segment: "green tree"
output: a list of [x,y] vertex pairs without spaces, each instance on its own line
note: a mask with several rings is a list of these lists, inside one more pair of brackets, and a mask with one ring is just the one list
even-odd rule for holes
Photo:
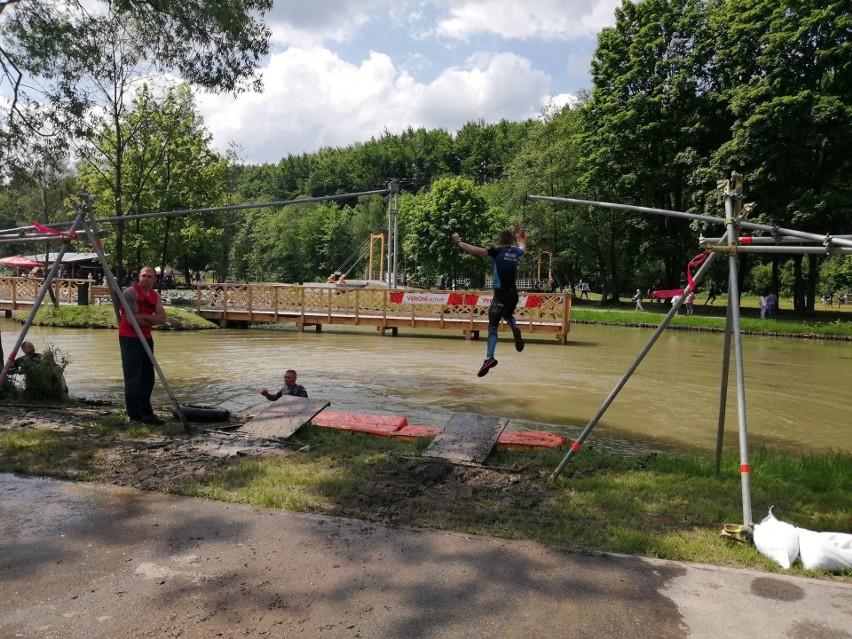
[[[729,0],[715,0],[712,14],[717,35],[717,67],[727,103],[734,117],[732,139],[715,152],[715,166],[721,173],[736,169],[748,178],[748,197],[758,203],[759,221],[823,234],[852,226],[852,186],[848,178],[852,165],[848,149],[852,147],[852,49],[849,45],[852,28],[852,14],[848,0]],[[795,270],[794,303],[798,312],[813,313],[818,271],[818,256],[809,256],[809,267],[802,268],[802,256],[793,257]],[[773,289],[778,290],[778,260],[774,260]]]
[[254,69],[268,52],[270,31],[262,21],[273,0],[183,0],[179,2],[160,2],[156,0],[96,0],[84,3],[77,0],[13,0],[0,3],[3,20],[0,32],[0,80],[10,98],[0,115],[0,159],[5,170],[14,163],[10,160],[25,161],[30,147],[56,143],[60,146],[91,131],[84,117],[94,106],[109,107],[110,101],[124,102],[127,86],[115,81],[116,74],[125,75],[131,66],[140,74],[152,69],[179,74],[189,83],[215,91],[239,91],[260,86]]
[[[139,91],[131,107],[116,124],[104,122],[97,138],[81,149],[80,185],[94,195],[99,216],[113,215],[113,204],[120,200],[132,214],[208,207],[224,203],[228,163],[210,150],[212,138],[195,109],[194,99],[186,84],[168,89],[163,96],[157,96],[147,85]],[[133,221],[120,238],[127,241],[129,252],[118,252],[119,235],[105,243],[113,252],[118,274],[145,263],[164,264],[174,260],[188,279],[192,271],[205,269],[215,258],[216,240],[221,233],[222,216],[207,214]]]
[[[510,164],[509,179],[510,200],[504,205],[512,210],[523,210],[523,223],[529,232],[529,252],[538,251],[552,255],[555,277],[560,285],[576,282],[583,274],[580,264],[581,253],[577,240],[582,241],[584,230],[575,228],[577,208],[543,202],[524,202],[528,194],[564,197],[578,197],[580,193],[578,169],[579,151],[577,140],[581,125],[580,110],[567,106],[557,109],[550,105],[544,111]],[[551,257],[545,256],[549,265]]]
[[[608,200],[666,209],[684,210],[693,205],[703,205],[707,186],[702,170],[721,141],[717,136],[724,128],[715,114],[716,99],[708,76],[712,37],[708,29],[705,1],[699,0],[649,0],[637,3],[626,0],[616,12],[616,25],[600,32],[592,66],[594,87],[590,99],[582,111],[584,122],[582,171],[585,191],[593,200]],[[590,245],[605,297],[616,299],[621,291],[646,283],[632,282],[627,274],[637,272],[638,263],[659,263],[659,283],[670,287],[677,286],[690,256],[696,250],[694,235],[686,222],[674,218],[622,213],[596,213],[598,232]]]
[[455,159],[458,173],[480,185],[502,178],[511,160],[517,152],[533,125],[532,121],[518,123],[502,120],[498,123],[489,125],[481,121],[466,123],[458,132],[455,139]]
[[820,269],[819,278],[820,286],[821,290],[827,293],[834,292],[838,294],[843,293],[852,293],[852,256],[848,255],[835,255],[828,258],[823,262]]
[[486,201],[470,180],[457,177],[436,180],[429,191],[419,196],[400,197],[400,217],[405,229],[403,244],[405,252],[421,268],[421,275],[458,277],[462,276],[479,277],[484,269],[482,260],[459,251],[450,240],[452,233],[458,231],[465,241],[478,245],[489,245],[494,243],[495,233],[499,231],[496,223],[497,213],[488,208]]

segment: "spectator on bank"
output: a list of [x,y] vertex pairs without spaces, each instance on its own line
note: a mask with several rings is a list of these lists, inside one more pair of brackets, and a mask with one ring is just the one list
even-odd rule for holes
[[[161,299],[153,287],[157,275],[153,267],[145,266],[139,270],[139,283],[125,289],[123,294],[127,307],[141,330],[141,339],[133,325],[128,318],[128,312],[122,304],[119,326],[119,342],[124,380],[125,403],[129,419],[133,422],[140,422],[152,425],[160,425],[165,422],[155,415],[151,402],[155,379],[154,363],[147,353],[154,351],[154,341],[152,337],[152,327],[164,324],[166,320],[166,314]],[[143,338],[148,346],[148,350],[143,345]]]
[[671,304],[674,308],[678,304],[682,296],[680,295],[673,295],[671,299]]
[[708,303],[712,305],[716,301],[718,290],[715,283],[711,283],[707,298],[704,303],[705,307]]
[[690,290],[686,297],[685,301],[686,307],[686,315],[690,316],[693,315],[694,309],[694,301],[696,296],[694,290]]
[[766,296],[766,317],[769,319],[775,319],[777,311],[777,303],[778,299],[777,295],[773,292],[769,292]]
[[631,301],[635,302],[635,311],[645,311],[642,304],[643,298],[643,294],[640,288],[637,288],[635,293],[631,300]]

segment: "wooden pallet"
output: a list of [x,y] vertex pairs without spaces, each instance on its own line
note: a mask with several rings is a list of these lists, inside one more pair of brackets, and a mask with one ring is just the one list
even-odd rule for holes
[[438,434],[423,454],[428,457],[435,457],[458,463],[483,463],[496,443],[498,438],[508,423],[508,419],[492,416],[461,413],[453,415],[442,432]]
[[330,402],[326,400],[284,396],[259,413],[236,431],[260,439],[289,439],[300,427],[309,422],[320,412],[328,406]]

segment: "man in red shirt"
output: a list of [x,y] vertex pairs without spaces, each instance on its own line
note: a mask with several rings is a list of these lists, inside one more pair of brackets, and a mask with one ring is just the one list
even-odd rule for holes
[[[149,424],[164,424],[163,420],[155,416],[150,402],[155,378],[154,366],[133,326],[127,319],[123,304],[119,326],[119,338],[124,378],[126,410],[131,421]],[[152,352],[154,347],[151,331],[152,326],[165,324],[166,317],[162,302],[153,287],[156,280],[156,273],[153,267],[147,266],[140,270],[138,283],[124,290],[123,295]]]

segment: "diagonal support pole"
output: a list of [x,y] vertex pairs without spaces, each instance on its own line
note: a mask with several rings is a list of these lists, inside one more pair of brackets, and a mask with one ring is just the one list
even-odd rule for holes
[[727,400],[729,371],[730,367],[730,351],[732,336],[732,305],[729,299],[727,307],[721,378],[719,413],[717,429],[717,435],[715,465],[715,473],[718,478],[721,474],[721,463]]
[[622,377],[606,398],[596,414],[583,430],[568,452],[549,478],[551,481],[560,475],[564,468],[597,424],[644,358],[667,327],[680,308],[689,292],[693,291],[697,285],[703,278],[710,268],[715,260],[717,253],[711,253],[701,266],[693,279],[693,283],[687,286],[677,303],[673,305],[671,309],[652,335],[648,342]]
[[125,310],[125,316],[134,329],[146,354],[150,360],[163,386],[173,403],[185,430],[189,431],[189,425],[181,406],[170,386],[149,345],[114,275],[110,269],[99,238],[96,231],[96,221],[93,214],[91,195],[83,192],[80,196],[83,202],[81,210],[88,212],[89,220],[83,220],[83,228],[101,264],[105,277],[114,299],[117,299]]
[[[36,314],[40,308],[45,297],[50,289],[58,271],[63,257],[70,247],[70,241],[65,239],[55,261],[45,277],[44,281],[34,302],[30,312],[6,361],[0,374],[0,385],[5,381],[9,370],[14,364],[18,351],[25,340],[28,332],[32,325]],[[82,209],[78,209],[77,214],[71,224],[71,236],[84,222]]]

